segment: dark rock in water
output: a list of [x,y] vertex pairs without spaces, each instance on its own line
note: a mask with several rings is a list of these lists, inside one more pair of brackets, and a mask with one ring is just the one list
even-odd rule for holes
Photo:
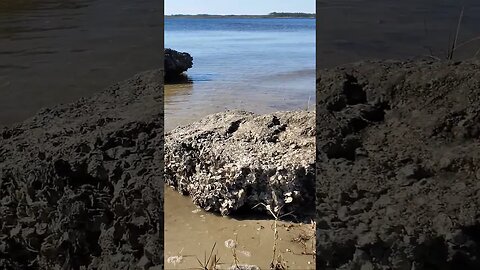
[[193,66],[193,59],[191,55],[185,52],[180,52],[166,48],[165,51],[164,59],[165,77],[168,79],[173,79],[181,74],[186,71]]
[[91,98],[85,98],[71,104],[45,109],[33,118],[0,132],[0,269],[148,269],[163,269],[163,210],[162,200],[163,120],[162,71],[153,71],[140,74],[129,80],[116,84]]
[[[480,269],[480,183],[477,176],[480,165],[480,62],[463,62],[456,65],[449,62],[417,61],[398,62],[392,61],[362,62],[332,69],[319,71],[317,83],[317,180],[316,184],[317,222],[317,269],[403,269],[407,270],[448,269]],[[358,155],[360,148],[363,155]]]
[[[259,203],[271,206],[272,210],[276,207],[282,207],[282,213],[294,211],[296,215],[301,215],[313,210],[314,202],[315,140],[315,113],[306,111],[290,112],[282,112],[264,115],[257,115],[245,112],[232,111],[211,115],[193,124],[177,128],[165,135],[165,182],[183,193],[191,196],[196,204],[207,210],[218,212],[224,215],[230,215],[241,209],[250,210]],[[266,213],[265,207],[261,207],[257,210]]]

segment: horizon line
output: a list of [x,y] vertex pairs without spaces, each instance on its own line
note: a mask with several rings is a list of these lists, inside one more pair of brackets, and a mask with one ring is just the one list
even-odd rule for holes
[[163,14],[166,16],[183,16],[181,15],[188,16],[214,16],[266,16],[271,15],[276,13],[279,14],[299,14],[316,15],[316,12],[269,12],[271,13],[263,14],[217,14],[203,13],[193,14],[179,13]]

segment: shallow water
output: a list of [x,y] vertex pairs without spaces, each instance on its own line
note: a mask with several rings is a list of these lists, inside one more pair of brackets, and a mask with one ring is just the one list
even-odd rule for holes
[[71,0],[65,1],[43,0],[1,0],[0,5],[0,126],[7,125],[23,120],[33,115],[43,107],[74,101],[78,98],[88,96],[116,82],[127,79],[138,72],[160,67],[162,35],[161,8],[156,0],[142,0],[133,2],[126,0]]
[[[190,199],[177,193],[168,187],[165,188],[165,269],[195,269],[199,267],[196,257],[202,261],[206,251],[208,256],[214,244],[216,244],[215,252],[222,262],[221,269],[225,269],[233,263],[232,250],[224,246],[227,239],[237,240],[237,250],[238,258],[241,264],[253,264],[258,266],[262,269],[268,269],[272,258],[273,237],[272,220],[236,219],[218,216],[199,209],[192,204]],[[311,224],[298,224],[287,222],[279,222],[277,227],[279,231],[278,252],[287,263],[290,269],[315,269],[315,260],[312,254],[315,245],[314,230]],[[174,265],[168,262],[168,258],[179,255],[183,257],[182,263]],[[309,239],[299,243],[300,238]]]
[[217,19],[167,18],[165,22],[165,47],[190,53],[194,59],[194,65],[187,73],[193,83],[185,84],[165,85],[165,124],[167,130],[191,122],[211,113],[234,109],[244,110],[262,113],[285,110],[304,109],[308,106],[313,107],[315,96],[315,19],[255,19],[239,18]]

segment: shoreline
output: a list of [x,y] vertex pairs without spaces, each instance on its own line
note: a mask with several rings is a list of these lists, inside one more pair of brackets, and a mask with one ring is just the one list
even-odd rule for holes
[[233,18],[244,19],[317,19],[314,17],[280,17],[260,16],[239,16],[235,15],[231,16],[214,16],[216,15],[208,16],[185,16],[181,15],[183,16],[165,16],[166,19],[183,19],[187,18],[192,19],[229,19]]
[[[41,268],[68,265],[117,268],[141,264],[151,268],[163,266],[163,172],[164,144],[171,157],[165,164],[172,172],[192,167],[188,161],[198,160],[201,169],[192,181],[174,181],[181,190],[192,184],[198,188],[197,200],[203,207],[229,214],[251,200],[242,194],[255,194],[266,187],[259,184],[249,191],[247,183],[270,183],[267,177],[251,178],[243,165],[234,167],[223,176],[229,188],[223,194],[209,188],[206,175],[208,155],[200,156],[196,149],[218,153],[221,159],[215,160],[213,169],[231,164],[229,154],[237,157],[242,154],[231,149],[248,149],[249,143],[260,143],[271,152],[253,152],[255,159],[244,158],[247,165],[253,160],[265,160],[265,164],[256,164],[253,169],[268,176],[283,175],[272,158],[280,151],[293,162],[285,165],[301,170],[312,162],[302,163],[304,152],[309,150],[309,140],[315,141],[319,151],[308,157],[316,166],[316,196],[318,267],[329,265],[334,269],[346,264],[354,267],[421,266],[429,262],[439,267],[461,265],[479,266],[473,255],[480,247],[476,233],[478,229],[480,162],[479,141],[480,100],[478,93],[480,61],[387,61],[362,62],[319,71],[317,109],[311,118],[295,113],[256,115],[232,113],[215,114],[175,131],[186,139],[185,147],[163,134],[163,71],[148,71],[116,84],[93,96],[73,103],[44,109],[32,118],[0,132],[0,175],[1,219],[0,242],[5,248],[5,254],[22,254],[5,258],[0,268],[27,267],[26,263],[40,257],[35,263]],[[275,147],[290,145],[299,133],[307,144],[282,150]],[[431,253],[426,251],[439,247],[452,257],[437,256],[440,251]],[[282,194],[297,190],[280,181]],[[272,195],[256,196],[268,203],[274,201]],[[229,142],[231,151],[223,152],[225,142]],[[189,159],[181,160],[179,153],[187,153]],[[301,187],[302,181],[292,181],[292,186]],[[465,240],[473,244],[465,249]],[[121,240],[125,248],[116,247]],[[248,205],[259,202],[253,198]],[[378,254],[388,258],[380,261]]]

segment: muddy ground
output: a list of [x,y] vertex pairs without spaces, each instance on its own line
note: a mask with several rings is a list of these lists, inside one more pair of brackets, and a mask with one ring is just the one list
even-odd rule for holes
[[460,62],[414,61],[399,62],[393,61],[371,61],[347,65],[329,70],[320,70],[317,82],[317,180],[316,184],[317,232],[317,269],[396,269],[400,270],[441,269],[480,269],[480,63],[473,61]]
[[163,73],[159,70],[146,72],[114,85],[90,98],[85,98],[71,104],[44,109],[34,117],[24,122],[2,130],[0,138],[0,269],[163,269],[163,206],[162,201],[163,183],[162,179],[163,163]]

